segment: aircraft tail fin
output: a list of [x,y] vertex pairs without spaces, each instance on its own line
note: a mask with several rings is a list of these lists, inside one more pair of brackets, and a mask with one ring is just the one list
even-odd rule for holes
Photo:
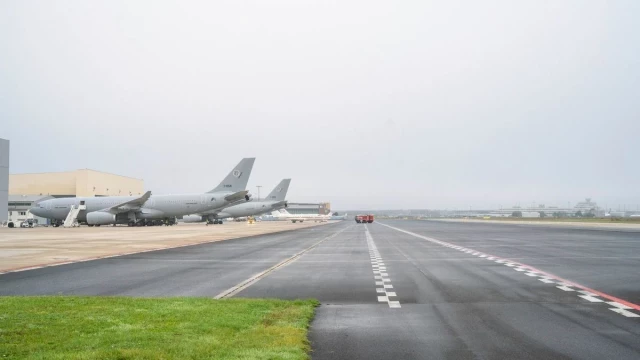
[[222,192],[236,192],[245,190],[256,158],[243,158],[238,164],[225,178],[216,188],[212,189],[209,193]]
[[283,179],[264,199],[264,200],[269,201],[281,201],[285,200],[286,196],[291,180],[292,179]]

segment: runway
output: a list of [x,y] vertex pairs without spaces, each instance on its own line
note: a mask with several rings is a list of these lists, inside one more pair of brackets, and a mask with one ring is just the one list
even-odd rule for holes
[[495,224],[469,224],[420,221],[386,221],[366,225],[344,222],[282,233],[245,238],[0,275],[0,295],[71,294],[153,296],[219,296],[226,294],[237,297],[316,298],[322,302],[311,328],[313,359],[477,359],[563,359],[635,359],[640,358],[640,311],[633,306],[640,303],[640,233],[536,227]]

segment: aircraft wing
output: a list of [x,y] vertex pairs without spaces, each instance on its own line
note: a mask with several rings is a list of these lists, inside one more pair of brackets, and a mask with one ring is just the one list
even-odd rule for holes
[[144,204],[151,196],[151,191],[147,191],[141,197],[122,203],[115,205],[105,209],[99,211],[114,213],[115,214],[129,211],[134,210],[141,208]]
[[249,200],[249,196],[248,195],[249,191],[247,190],[242,190],[244,191],[239,191],[229,195],[225,196],[225,201],[232,203],[244,200],[248,201]]

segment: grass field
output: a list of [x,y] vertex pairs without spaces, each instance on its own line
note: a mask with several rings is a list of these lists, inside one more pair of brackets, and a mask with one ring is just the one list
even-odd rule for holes
[[0,297],[0,359],[258,359],[308,359],[309,345],[307,339],[307,330],[318,303],[314,300],[294,301],[246,299],[215,300],[204,298],[142,298],[108,297],[54,297]]

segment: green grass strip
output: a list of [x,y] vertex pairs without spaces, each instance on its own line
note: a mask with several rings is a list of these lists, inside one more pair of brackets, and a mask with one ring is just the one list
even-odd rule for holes
[[314,300],[285,301],[281,300],[245,299],[216,300],[205,298],[150,298],[53,296],[49,297],[0,297],[0,359],[226,359],[308,359],[310,349],[307,337],[307,331],[318,303]]

